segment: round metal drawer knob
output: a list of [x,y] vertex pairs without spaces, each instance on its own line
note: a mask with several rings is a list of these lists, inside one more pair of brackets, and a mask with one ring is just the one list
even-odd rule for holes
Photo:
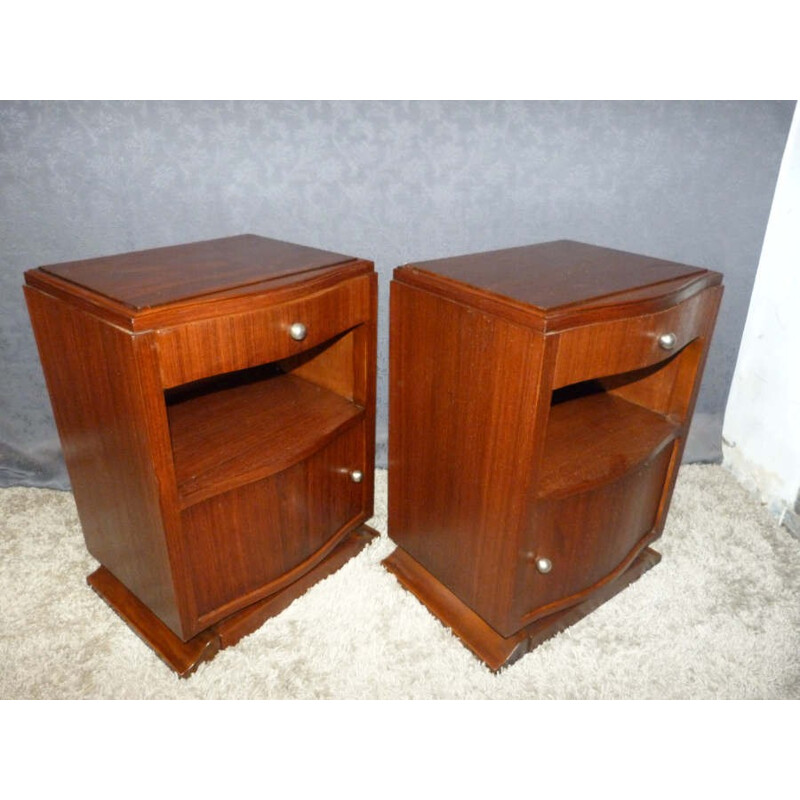
[[543,574],[549,573],[552,569],[552,563],[549,559],[542,557],[536,559],[535,564],[538,571]]
[[350,474],[351,481],[355,483],[360,483],[363,479],[363,475],[362,471],[358,470],[352,470]]
[[659,345],[662,349],[669,350],[673,349],[677,341],[675,334],[670,332],[661,335],[658,340]]
[[296,322],[290,325],[289,331],[291,338],[297,341],[301,341],[305,339],[307,335],[307,330],[306,325],[300,322]]

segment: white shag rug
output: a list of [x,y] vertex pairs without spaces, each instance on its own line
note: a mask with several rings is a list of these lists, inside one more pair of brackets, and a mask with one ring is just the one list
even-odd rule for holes
[[800,699],[800,545],[721,466],[689,465],[682,468],[664,536],[655,546],[663,555],[662,562],[606,605],[499,673],[494,675],[379,564],[394,546],[386,536],[386,472],[376,471],[376,515],[371,524],[383,534],[359,555],[236,646],[223,651],[187,680],[178,679],[87,585],[84,579],[97,565],[85,549],[71,493],[18,487],[0,490],[0,699]]

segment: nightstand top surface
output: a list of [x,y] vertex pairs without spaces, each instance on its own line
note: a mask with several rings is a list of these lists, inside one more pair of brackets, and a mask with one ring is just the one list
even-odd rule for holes
[[428,279],[455,287],[459,284],[530,307],[545,316],[562,309],[616,302],[624,294],[657,293],[659,284],[672,290],[683,284],[688,285],[709,277],[716,284],[722,276],[706,269],[569,240],[562,240],[538,244],[410,264],[400,269],[398,277],[408,273],[426,274]]
[[355,261],[353,257],[254,235],[236,236],[44,266],[39,271],[50,274],[136,310],[165,305],[219,292],[226,292],[241,287]]

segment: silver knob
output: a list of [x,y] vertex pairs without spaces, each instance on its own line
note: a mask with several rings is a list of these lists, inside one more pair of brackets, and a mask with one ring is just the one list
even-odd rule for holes
[[363,473],[359,470],[352,470],[350,474],[351,481],[355,483],[360,483],[363,479]]
[[552,568],[552,563],[548,558],[540,557],[535,560],[536,567],[539,572],[543,574],[549,573]]
[[305,339],[307,334],[307,330],[306,325],[300,322],[296,322],[291,324],[289,331],[291,338],[297,341],[301,341]]
[[658,341],[659,345],[662,349],[669,350],[673,349],[676,343],[677,339],[674,333],[670,332],[660,335]]

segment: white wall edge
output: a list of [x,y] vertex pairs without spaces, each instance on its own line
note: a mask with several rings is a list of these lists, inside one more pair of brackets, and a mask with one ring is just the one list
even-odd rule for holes
[[723,424],[723,465],[783,523],[791,530],[800,512],[800,345],[800,114],[796,107],[779,173]]

